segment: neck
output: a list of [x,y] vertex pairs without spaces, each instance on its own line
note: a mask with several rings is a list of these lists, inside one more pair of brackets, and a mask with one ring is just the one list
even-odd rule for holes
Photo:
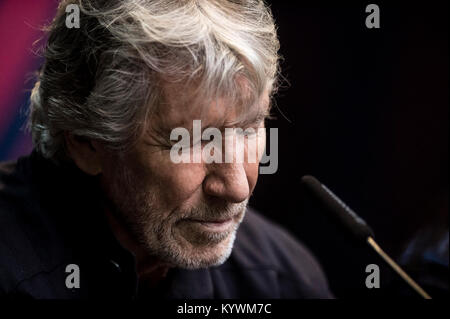
[[111,210],[105,207],[104,211],[112,231],[116,238],[123,247],[132,253],[135,257],[137,274],[140,282],[144,282],[151,286],[155,286],[166,276],[167,272],[171,266],[163,262],[158,258],[149,254],[135,239],[127,228],[120,221]]

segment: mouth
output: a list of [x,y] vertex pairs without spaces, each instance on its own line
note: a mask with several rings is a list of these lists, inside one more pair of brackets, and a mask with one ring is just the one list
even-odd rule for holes
[[192,223],[197,226],[203,228],[204,230],[216,232],[222,232],[226,231],[232,226],[233,222],[233,218],[228,218],[226,219],[205,220],[201,219],[188,219],[185,221]]

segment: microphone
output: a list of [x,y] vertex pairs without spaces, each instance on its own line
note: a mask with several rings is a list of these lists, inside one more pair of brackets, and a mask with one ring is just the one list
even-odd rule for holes
[[350,208],[329,189],[323,184],[318,181],[315,177],[308,175],[301,177],[301,183],[310,196],[316,200],[322,207],[324,212],[335,222],[341,226],[345,230],[349,232],[356,240],[368,243],[375,251],[406,283],[425,299],[431,299],[431,297],[388,255],[387,255],[375,241],[373,232],[366,222],[361,218]]

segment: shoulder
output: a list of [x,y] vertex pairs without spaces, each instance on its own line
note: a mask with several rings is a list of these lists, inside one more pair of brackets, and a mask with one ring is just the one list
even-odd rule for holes
[[25,264],[25,261],[21,262],[19,259],[27,253],[22,250],[24,242],[25,234],[20,227],[22,218],[25,210],[25,204],[27,201],[27,192],[26,183],[24,177],[21,173],[17,162],[4,162],[0,164],[0,293],[8,291],[20,280],[20,274],[27,271],[20,266]]
[[285,229],[279,225],[271,221],[253,209],[249,208],[237,236],[235,244],[235,249],[246,266],[262,266],[274,268],[283,271],[289,263],[296,263],[301,262],[306,269],[302,269],[305,271],[317,269],[318,263],[315,259],[312,254],[304,245]]
[[249,208],[237,234],[230,263],[248,270],[271,273],[278,287],[280,297],[287,298],[305,297],[308,298],[328,298],[332,296],[329,290],[326,278],[320,265],[311,252],[298,240],[285,229],[269,220],[254,210]]
[[17,161],[0,163],[0,294],[13,292],[21,282],[39,273],[44,272],[55,266],[55,260],[50,257],[53,253],[52,249],[55,245],[43,249],[43,243],[57,243],[58,241],[51,230],[52,226],[50,221],[41,213],[42,209],[39,190],[32,185],[32,175],[29,157],[23,157]]

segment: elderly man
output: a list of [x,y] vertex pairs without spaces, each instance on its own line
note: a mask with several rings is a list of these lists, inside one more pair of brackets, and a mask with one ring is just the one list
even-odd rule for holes
[[[278,41],[272,16],[262,0],[179,0],[82,0],[62,2],[50,27],[44,62],[31,96],[30,126],[35,148],[31,155],[0,167],[0,295],[13,297],[52,298],[112,297],[126,298],[326,298],[331,296],[321,268],[309,252],[289,234],[246,206],[257,181],[259,163],[265,146],[264,121],[269,112],[271,99],[277,85],[278,59]],[[235,153],[229,161],[212,161],[199,155],[205,146],[203,140],[190,142],[181,152],[201,161],[174,161],[172,131],[177,128],[193,133],[196,121],[201,121],[202,128],[216,128],[218,132],[225,132],[227,128],[239,128],[260,133],[238,135],[232,130],[236,142],[210,150],[216,160],[243,141],[245,161],[238,161]],[[77,28],[68,27],[68,5],[80,12]],[[257,152],[257,161],[248,161],[250,152]]]

